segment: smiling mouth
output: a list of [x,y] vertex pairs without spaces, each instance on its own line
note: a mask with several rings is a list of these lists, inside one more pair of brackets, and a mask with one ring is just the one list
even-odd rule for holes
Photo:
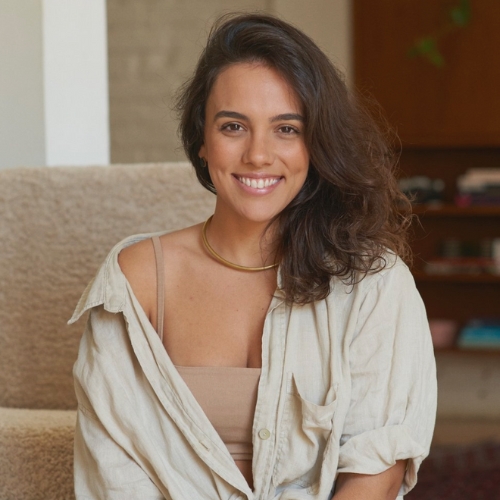
[[274,185],[280,181],[281,177],[263,178],[258,179],[239,176],[235,176],[240,182],[247,186],[252,188],[261,189],[269,187]]

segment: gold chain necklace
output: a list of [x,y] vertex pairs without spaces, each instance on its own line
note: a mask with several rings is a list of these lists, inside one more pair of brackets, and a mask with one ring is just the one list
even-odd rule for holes
[[250,267],[238,265],[231,262],[225,259],[221,256],[212,248],[207,239],[206,233],[208,225],[212,219],[213,216],[210,216],[205,222],[202,229],[202,237],[203,243],[206,249],[215,259],[228,267],[238,270],[243,271],[254,272],[267,270],[278,266],[278,263],[260,267]]

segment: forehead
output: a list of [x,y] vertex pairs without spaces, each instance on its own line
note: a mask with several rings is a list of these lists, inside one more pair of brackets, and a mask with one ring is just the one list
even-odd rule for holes
[[293,88],[277,70],[265,64],[256,62],[257,63],[235,63],[222,70],[216,79],[209,95],[207,103],[207,111],[211,108],[230,108],[235,106],[248,108],[265,109],[280,108],[280,112],[288,111],[301,112],[302,106],[299,97]]

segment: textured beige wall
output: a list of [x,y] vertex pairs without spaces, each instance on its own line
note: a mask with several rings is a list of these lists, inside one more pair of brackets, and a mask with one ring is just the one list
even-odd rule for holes
[[113,163],[149,162],[184,159],[184,153],[180,151],[176,131],[177,124],[175,115],[171,110],[173,92],[190,76],[212,23],[221,13],[232,11],[252,11],[259,10],[277,14],[296,25],[312,37],[339,66],[349,72],[350,64],[350,0],[239,0],[143,0],[139,2],[130,0],[108,0],[108,29],[111,159]]
[[314,40],[346,76],[347,81],[351,82],[352,64],[352,43],[351,8],[352,0],[272,0],[272,12],[287,20],[300,28]]
[[191,74],[212,22],[222,13],[235,10],[269,10],[269,0],[143,0],[139,1],[125,0],[108,0],[108,36],[111,156],[112,162],[146,162],[183,159],[185,155],[180,151],[176,134],[176,118],[171,110],[172,94]]

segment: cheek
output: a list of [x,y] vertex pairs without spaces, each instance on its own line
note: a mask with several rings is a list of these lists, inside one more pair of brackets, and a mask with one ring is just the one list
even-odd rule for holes
[[302,138],[301,140],[289,141],[285,141],[281,143],[277,144],[277,150],[279,150],[279,155],[287,158],[287,161],[294,166],[296,170],[299,170],[307,167],[309,163],[309,154],[308,149]]
[[211,159],[212,164],[216,164],[218,168],[223,168],[227,165],[231,164],[236,159],[241,157],[241,145],[236,141],[228,141],[223,138],[208,141],[206,149],[207,157]]
[[303,146],[300,150],[296,151],[294,156],[295,158],[296,173],[304,179],[304,181],[307,176],[309,165],[309,155],[307,149]]

